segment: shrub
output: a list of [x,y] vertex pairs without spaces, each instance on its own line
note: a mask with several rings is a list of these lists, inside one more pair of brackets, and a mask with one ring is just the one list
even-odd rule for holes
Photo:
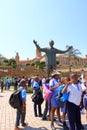
[[27,88],[27,93],[33,93],[33,89],[30,87]]

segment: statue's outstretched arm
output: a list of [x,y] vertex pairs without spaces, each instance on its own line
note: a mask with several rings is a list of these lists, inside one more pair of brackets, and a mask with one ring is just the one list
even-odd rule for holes
[[64,51],[56,49],[56,53],[58,54],[62,54],[67,52],[71,50],[72,48],[72,46],[71,46],[66,50]]
[[38,48],[40,50],[41,49],[39,45],[38,46],[37,41],[33,40],[34,45],[35,43],[36,48]]
[[33,40],[33,42],[38,49],[42,52],[46,52],[47,48],[41,48],[37,43],[37,41]]

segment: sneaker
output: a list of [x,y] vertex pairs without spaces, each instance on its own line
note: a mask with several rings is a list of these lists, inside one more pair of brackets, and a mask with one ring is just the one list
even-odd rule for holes
[[46,116],[44,119],[43,116],[41,120],[47,121],[47,120]]
[[52,130],[56,130],[53,123],[52,125],[51,123],[51,128]]
[[57,121],[55,117],[54,119],[55,123]]
[[65,124],[63,124],[63,129],[65,130],[69,130],[68,126]]
[[81,130],[84,130],[84,127],[81,123]]
[[24,127],[28,126],[28,123],[23,123],[22,126]]
[[38,117],[37,113],[36,115],[35,113],[35,117]]
[[47,117],[47,120],[50,121],[51,121],[50,117]]
[[62,121],[58,121],[57,123],[59,126],[63,126],[63,125]]

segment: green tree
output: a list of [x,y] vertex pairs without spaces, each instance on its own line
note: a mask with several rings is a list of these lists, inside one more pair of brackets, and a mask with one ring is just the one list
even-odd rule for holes
[[31,66],[34,66],[40,69],[44,69],[45,65],[45,62],[36,61],[32,63],[31,62]]
[[45,67],[45,62],[43,61],[41,62],[40,63],[40,69],[44,69]]
[[35,66],[35,63],[33,62],[32,61],[31,66]]
[[30,66],[30,63],[26,63],[26,66]]
[[9,59],[8,62],[8,66],[12,66],[12,68],[16,68],[17,66],[16,60],[14,59]]
[[43,69],[44,65],[45,67],[45,62],[36,61],[35,64],[36,67],[40,69]]
[[59,65],[59,61],[56,61],[56,64]]
[[[77,49],[73,48],[73,45],[71,49],[72,50],[70,50],[64,55],[68,56],[69,69],[69,72],[71,72],[71,69],[72,65],[71,60],[72,58],[77,61],[78,61],[78,55],[81,55],[81,52]],[[66,48],[70,47],[68,46],[67,44]]]
[[8,59],[4,59],[4,61],[3,62],[7,64],[8,64],[9,59],[8,61]]

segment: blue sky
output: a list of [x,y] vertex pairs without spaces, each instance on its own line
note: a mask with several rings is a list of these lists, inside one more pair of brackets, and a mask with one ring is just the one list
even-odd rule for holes
[[8,58],[11,58],[15,56],[16,52],[19,52],[20,58],[23,59],[27,59],[27,58],[31,59],[35,57],[35,46],[33,43],[33,39],[37,40],[40,46],[43,47],[47,47],[49,46],[49,42],[52,38],[56,44],[53,46],[59,49],[64,50],[66,49],[66,45],[73,45],[74,49],[79,49],[82,54],[81,56],[85,56],[86,53],[87,55],[87,0],[1,0],[0,3],[0,54]]

